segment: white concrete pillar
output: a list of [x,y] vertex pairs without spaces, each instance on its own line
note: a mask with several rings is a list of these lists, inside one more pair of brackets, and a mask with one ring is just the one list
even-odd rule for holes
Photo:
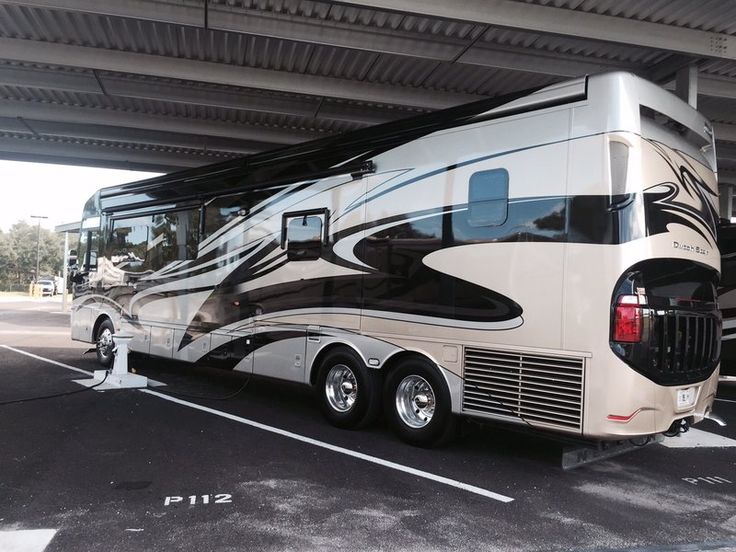
[[698,69],[695,64],[691,64],[677,71],[675,82],[675,94],[697,110],[698,78]]
[[730,184],[719,184],[719,214],[721,218],[726,219],[730,221],[733,215],[733,196],[734,186]]

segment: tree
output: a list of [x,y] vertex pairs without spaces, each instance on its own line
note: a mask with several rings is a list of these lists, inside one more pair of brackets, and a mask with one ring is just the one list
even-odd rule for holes
[[42,228],[40,232],[39,253],[39,275],[35,275],[37,248],[37,227],[24,221],[19,221],[12,226],[8,232],[0,232],[0,283],[4,286],[11,284],[25,284],[30,282],[34,277],[55,275],[61,270],[63,261],[63,247],[61,237],[50,231]]

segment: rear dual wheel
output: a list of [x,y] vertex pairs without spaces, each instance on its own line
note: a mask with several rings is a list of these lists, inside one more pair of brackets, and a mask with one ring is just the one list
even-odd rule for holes
[[457,432],[458,422],[457,417],[452,414],[450,393],[444,378],[430,362],[421,358],[413,358],[403,362],[387,376],[384,393],[384,411],[392,427],[400,439],[412,445],[425,447],[440,446],[450,441]]
[[317,384],[322,412],[331,424],[343,428],[355,429],[366,426],[375,421],[380,413],[383,395],[383,409],[393,429],[400,439],[412,445],[426,447],[439,446],[450,441],[457,431],[458,421],[451,411],[451,398],[446,382],[434,365],[419,357],[406,360],[389,373],[384,385],[382,372],[367,367],[359,356],[352,349],[340,348],[329,353],[322,362],[318,376]]

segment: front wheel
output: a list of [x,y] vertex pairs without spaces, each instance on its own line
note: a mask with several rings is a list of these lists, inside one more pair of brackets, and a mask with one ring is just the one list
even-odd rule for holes
[[107,368],[112,365],[114,358],[114,345],[113,341],[114,327],[112,323],[109,319],[105,319],[98,327],[95,338],[96,346],[96,354],[98,362],[101,366]]
[[427,361],[418,358],[405,361],[389,374],[385,385],[384,408],[391,425],[400,439],[412,445],[428,447],[441,445],[450,441],[457,431],[458,420],[451,412],[451,398],[446,383],[436,368]]
[[381,374],[377,370],[368,368],[359,356],[352,349],[340,348],[329,353],[322,362],[319,373],[317,387],[319,393],[321,408],[325,416],[331,424],[342,428],[353,429],[365,426],[374,421],[380,412],[381,398]]

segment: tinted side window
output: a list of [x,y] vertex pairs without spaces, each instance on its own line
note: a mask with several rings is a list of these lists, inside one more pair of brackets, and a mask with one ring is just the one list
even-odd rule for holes
[[509,175],[505,169],[493,169],[495,170],[479,171],[470,176],[468,201],[469,215],[468,224],[473,227],[486,226],[497,226],[503,224],[507,218],[508,202],[508,193]]
[[247,202],[241,194],[236,196],[228,196],[216,198],[206,205],[204,221],[204,238],[211,236],[212,234],[238,217],[240,212],[247,213]]
[[198,239],[199,211],[194,210],[161,213],[153,215],[149,234],[147,262],[147,268],[155,271],[160,269],[172,262],[179,260],[186,260],[196,258]]
[[148,246],[149,225],[151,220],[150,216],[125,219],[118,219],[113,221],[113,227],[107,247],[108,256],[115,267],[130,272],[140,272],[146,270],[145,264]]

